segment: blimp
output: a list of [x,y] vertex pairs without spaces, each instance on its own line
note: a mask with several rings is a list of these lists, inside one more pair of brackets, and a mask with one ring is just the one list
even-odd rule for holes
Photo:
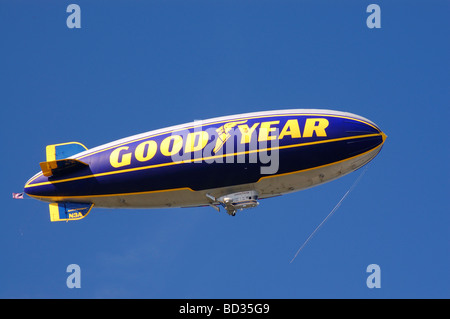
[[201,120],[156,130],[122,139],[89,149],[78,141],[48,145],[45,150],[46,160],[40,163],[40,170],[25,183],[24,192],[30,197],[48,203],[51,222],[81,220],[88,215],[93,207],[110,208],[159,208],[208,206],[233,216],[240,211],[258,206],[261,200],[302,190],[328,182],[357,170],[372,160],[380,151],[387,137],[376,124],[366,118],[347,112],[316,109],[291,109],[248,113]]

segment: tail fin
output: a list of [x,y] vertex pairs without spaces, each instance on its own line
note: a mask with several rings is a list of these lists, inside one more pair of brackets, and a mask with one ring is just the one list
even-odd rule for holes
[[89,166],[89,165],[81,161],[74,159],[63,159],[61,160],[42,162],[40,164],[41,169],[44,176],[48,177],[59,174],[66,173],[85,167]]
[[87,150],[87,147],[80,143],[76,142],[67,142],[69,143],[65,143],[49,145],[46,148],[46,161],[52,161],[64,159],[84,151]]
[[[44,176],[51,176],[66,173],[83,168],[89,165],[77,159],[68,159],[72,156],[87,150],[86,146],[77,142],[68,142],[70,143],[65,143],[49,145],[46,148],[46,162],[41,162],[40,165]],[[59,221],[80,220],[87,216],[94,204],[90,203],[58,202],[49,204],[50,218],[51,222]]]
[[89,165],[81,161],[74,159],[66,159],[69,157],[84,151],[88,149],[83,144],[76,142],[68,142],[70,143],[65,143],[49,145],[46,148],[46,162],[41,162],[40,165],[44,176],[49,177],[58,174],[65,173],[82,168]]
[[90,203],[79,203],[63,202],[58,203],[53,203],[49,204],[50,215],[50,219],[52,222],[59,221],[80,220],[87,216],[90,211],[94,205]]

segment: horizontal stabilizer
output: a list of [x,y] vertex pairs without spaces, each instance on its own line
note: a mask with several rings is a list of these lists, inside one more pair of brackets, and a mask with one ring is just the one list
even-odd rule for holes
[[44,162],[39,163],[44,176],[49,177],[55,175],[60,175],[60,174],[72,172],[79,169],[89,166],[89,165],[81,161],[74,159],[65,159],[61,160],[57,160]]
[[64,159],[72,156],[87,150],[86,146],[80,143],[76,142],[68,142],[70,143],[65,143],[49,145],[46,148],[46,161],[52,161]]
[[79,203],[63,202],[58,203],[53,203],[49,204],[50,216],[50,220],[53,222],[57,221],[61,221],[78,220],[86,217],[94,205],[90,203]]

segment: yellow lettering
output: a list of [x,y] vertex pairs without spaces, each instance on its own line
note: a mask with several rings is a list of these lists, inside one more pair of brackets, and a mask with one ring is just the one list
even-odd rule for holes
[[[179,152],[181,149],[183,145],[183,140],[181,136],[179,135],[173,135],[166,137],[161,143],[160,149],[162,154],[166,156],[170,156],[175,154]],[[173,143],[172,148],[170,151],[169,148],[173,139]]]
[[274,132],[276,129],[275,127],[271,127],[271,125],[279,124],[280,121],[271,121],[267,122],[262,122],[261,125],[259,132],[258,142],[261,141],[273,140],[276,139],[276,136],[270,135],[270,132]]
[[125,153],[120,157],[122,151],[127,150],[130,148],[128,146],[124,146],[122,147],[117,148],[111,153],[110,158],[110,164],[114,167],[116,168],[128,165],[131,163],[131,152],[129,153]]
[[250,129],[247,124],[243,125],[238,125],[238,127],[241,133],[241,144],[248,143],[250,143],[252,135],[255,130],[260,123],[255,123]]
[[307,118],[306,121],[303,134],[303,137],[312,137],[314,132],[315,132],[317,137],[326,137],[327,135],[325,130],[328,126],[329,125],[329,121],[325,118]]
[[279,136],[279,140],[280,139],[284,138],[284,136],[289,135],[293,138],[301,138],[300,128],[299,127],[298,120],[296,119],[290,119],[292,120],[288,120],[282,130]]
[[157,149],[157,144],[154,140],[150,140],[141,143],[137,146],[135,152],[135,156],[138,161],[143,162],[147,161],[153,158],[156,153]]
[[209,134],[205,131],[200,131],[196,132],[190,133],[187,136],[186,142],[184,150],[185,153],[190,152],[194,152],[203,149],[206,145],[208,141],[209,137]]

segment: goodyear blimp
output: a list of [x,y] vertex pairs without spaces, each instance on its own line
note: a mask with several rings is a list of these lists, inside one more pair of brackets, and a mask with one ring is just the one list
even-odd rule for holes
[[118,140],[92,149],[87,149],[82,143],[73,142],[46,146],[46,161],[40,163],[41,170],[25,183],[24,192],[31,197],[49,203],[51,221],[79,220],[85,217],[93,207],[116,208],[153,208],[210,206],[219,211],[221,206],[229,214],[234,216],[237,211],[258,206],[259,200],[309,188],[335,179],[356,170],[370,161],[379,153],[387,137],[376,124],[358,115],[337,111],[309,109],[294,109],[251,113],[209,119],[160,129]]

